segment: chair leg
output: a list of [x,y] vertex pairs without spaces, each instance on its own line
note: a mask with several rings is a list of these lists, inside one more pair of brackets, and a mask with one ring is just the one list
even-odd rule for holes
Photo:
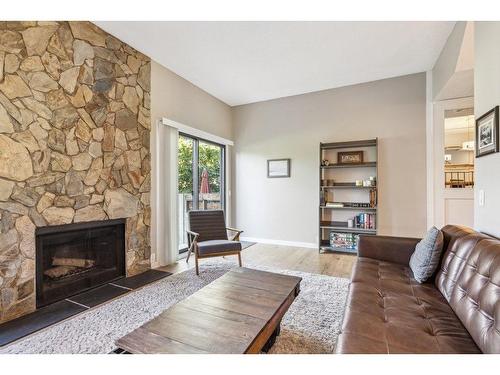
[[189,260],[192,250],[191,246],[188,250],[188,253],[186,259],[186,261],[188,264]]
[[239,267],[243,267],[242,266],[241,251],[240,253],[239,251],[238,256]]
[[199,273],[199,270],[198,257],[196,253],[195,254],[195,266],[196,274],[198,277]]

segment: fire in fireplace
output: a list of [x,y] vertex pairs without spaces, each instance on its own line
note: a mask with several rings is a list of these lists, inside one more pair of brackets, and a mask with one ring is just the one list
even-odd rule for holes
[[125,276],[125,219],[117,219],[37,228],[36,233],[36,294],[37,308],[41,307],[119,278]]

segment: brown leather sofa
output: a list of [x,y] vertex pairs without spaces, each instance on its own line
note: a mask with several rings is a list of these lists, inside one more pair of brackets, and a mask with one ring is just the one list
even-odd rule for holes
[[500,353],[500,241],[465,227],[450,226],[443,227],[444,239],[444,250],[438,270],[432,280],[422,284],[416,282],[408,265],[418,239],[378,236],[361,236],[359,244],[358,259],[354,267],[342,328],[336,347],[338,353]]

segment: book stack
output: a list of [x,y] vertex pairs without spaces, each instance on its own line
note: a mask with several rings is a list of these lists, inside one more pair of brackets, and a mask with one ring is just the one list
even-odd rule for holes
[[354,226],[355,228],[368,229],[376,229],[376,215],[374,214],[363,213],[356,215],[354,218]]
[[356,250],[358,241],[359,235],[352,233],[348,233],[330,232],[330,246],[333,248],[339,248]]
[[375,208],[377,205],[377,189],[370,189],[370,207]]
[[346,206],[356,208],[368,208],[372,207],[370,203],[365,203],[353,202],[349,202],[351,203],[346,203]]

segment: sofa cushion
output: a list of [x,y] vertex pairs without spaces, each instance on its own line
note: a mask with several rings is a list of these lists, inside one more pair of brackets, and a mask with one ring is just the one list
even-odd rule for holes
[[437,268],[439,263],[441,254],[443,247],[443,235],[440,230],[433,226],[427,233],[425,237],[416,245],[415,250],[410,259],[409,264],[416,282],[422,283],[428,280],[433,275]]
[[226,240],[210,240],[208,241],[198,242],[198,250],[200,255],[205,255],[217,253],[234,252],[241,251],[242,247],[240,242],[236,241]]
[[469,228],[457,226],[445,226],[442,230],[444,238],[445,249],[440,266],[435,279],[435,284],[440,291],[447,300],[449,302],[454,288],[459,276],[464,268],[467,260],[470,254],[478,242],[485,239],[491,238],[479,233]]
[[450,305],[470,333],[475,342],[484,353],[500,353],[500,241],[492,239],[486,239],[477,242],[467,259],[462,271],[451,294]]
[[405,266],[369,258],[360,257],[354,266],[342,331],[337,343],[337,353],[479,353],[480,351],[445,299],[432,283],[419,284],[412,276],[411,270]]

